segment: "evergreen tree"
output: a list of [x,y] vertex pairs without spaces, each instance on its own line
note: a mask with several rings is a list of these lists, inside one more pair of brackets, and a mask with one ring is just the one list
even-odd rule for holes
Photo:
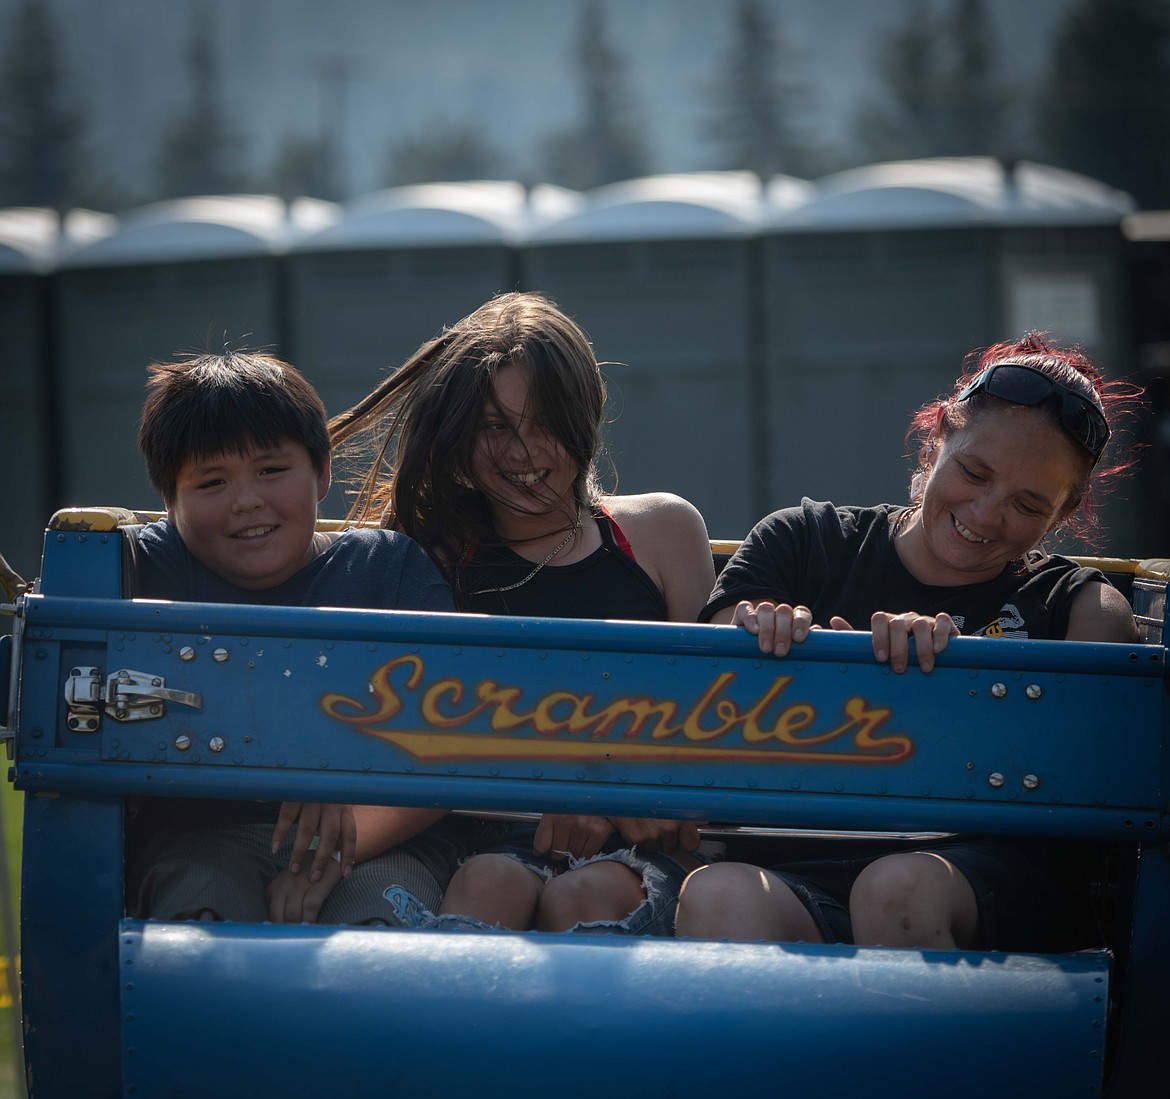
[[902,25],[896,29],[883,32],[879,37],[875,56],[884,96],[864,106],[858,114],[857,136],[865,160],[883,160],[936,155],[941,143],[942,121],[938,42],[940,32],[927,0],[906,0]]
[[335,201],[344,197],[336,173],[337,154],[333,143],[327,136],[319,137],[289,137],[282,142],[272,167],[274,191],[289,200],[302,196],[308,196]]
[[583,0],[575,56],[583,102],[582,120],[576,127],[545,139],[542,151],[547,177],[553,182],[581,189],[644,175],[649,169],[649,159],[627,88],[627,72],[624,60],[609,42],[602,0]]
[[858,112],[856,134],[866,160],[880,160],[937,156],[1001,155],[1013,141],[1005,131],[1008,93],[997,72],[997,51],[984,0],[957,0],[950,18],[938,17],[927,0],[906,0],[902,24],[880,36],[874,55],[881,85],[878,97]]
[[387,150],[383,168],[383,179],[387,186],[440,181],[459,181],[498,178],[501,171],[501,158],[478,129],[469,124],[459,125],[438,118],[430,124],[393,142]]
[[193,8],[191,32],[186,57],[190,88],[190,101],[171,121],[162,138],[157,164],[158,190],[163,197],[231,193],[247,190],[246,173],[242,167],[243,141],[229,119],[221,100],[220,73],[214,42],[214,33],[210,5],[203,0]]
[[749,169],[764,179],[781,172],[799,176],[817,174],[820,164],[795,119],[806,106],[807,88],[799,73],[796,54],[776,23],[764,0],[737,0],[732,41],[721,73],[716,77],[711,90],[715,111],[708,127],[709,136],[722,148],[722,166],[731,169]]
[[82,114],[72,102],[67,85],[67,68],[60,32],[47,0],[22,0],[12,12],[0,60],[0,206],[28,205],[65,209],[77,200],[81,158]]
[[1009,95],[997,76],[995,40],[984,0],[959,0],[951,27],[955,60],[947,82],[944,108],[947,125],[946,142],[955,155],[998,155],[1006,151],[1005,110]]
[[1037,114],[1037,134],[1050,161],[1126,190],[1145,208],[1170,208],[1170,7],[1165,0],[1081,0],[1069,12],[1055,39],[1047,82],[1041,93]]

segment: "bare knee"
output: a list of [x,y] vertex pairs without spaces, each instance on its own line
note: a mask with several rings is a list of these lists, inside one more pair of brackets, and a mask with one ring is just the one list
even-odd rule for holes
[[777,875],[758,867],[741,863],[723,863],[700,868],[688,875],[682,887],[676,919],[676,935],[680,937],[819,942],[823,939],[811,915],[794,893]]
[[456,913],[476,918],[488,923],[514,929],[527,929],[531,926],[542,881],[536,873],[509,856],[497,854],[481,854],[468,859],[453,876],[440,908],[440,913]]
[[978,924],[977,908],[973,890],[963,875],[941,856],[928,852],[912,852],[883,857],[867,866],[856,879],[849,899],[855,943],[863,945],[952,949],[956,946],[974,946]]
[[619,922],[627,918],[645,898],[640,874],[618,861],[606,860],[587,864],[562,874],[545,885],[538,900],[535,928],[546,931],[563,931],[581,922]]

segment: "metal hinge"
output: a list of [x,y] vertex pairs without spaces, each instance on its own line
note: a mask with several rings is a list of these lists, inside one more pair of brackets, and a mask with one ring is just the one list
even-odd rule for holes
[[96,732],[100,726],[101,711],[119,722],[153,720],[165,716],[165,701],[202,709],[202,697],[192,692],[167,688],[163,677],[150,673],[121,669],[110,674],[103,683],[100,669],[93,667],[74,667],[66,680],[64,693],[68,707],[67,726],[73,732]]

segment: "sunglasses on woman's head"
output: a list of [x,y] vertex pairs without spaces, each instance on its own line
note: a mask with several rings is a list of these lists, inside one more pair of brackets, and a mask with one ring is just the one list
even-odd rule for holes
[[1068,435],[1091,454],[1096,464],[1109,440],[1110,431],[1103,413],[1092,400],[1071,389],[1034,367],[1019,363],[1001,362],[986,368],[961,391],[956,400],[961,403],[982,390],[994,397],[1019,405],[1036,406],[1055,395],[1061,398],[1060,423]]

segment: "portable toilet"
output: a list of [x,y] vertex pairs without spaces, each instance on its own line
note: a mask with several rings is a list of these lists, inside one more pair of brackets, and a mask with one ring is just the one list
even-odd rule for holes
[[60,217],[56,211],[44,208],[13,208],[0,210],[0,330],[3,334],[0,368],[0,552],[18,574],[31,582],[39,567],[44,528],[59,502],[61,469],[59,448],[61,437],[56,386],[57,366],[53,339],[51,283],[53,271],[62,256],[113,231],[114,217],[88,210],[73,210]]
[[1137,543],[1143,556],[1167,556],[1170,545],[1170,210],[1139,210],[1123,220],[1132,323],[1131,359],[1139,382],[1145,391],[1146,411],[1136,433],[1143,448],[1138,484],[1140,534]]
[[[774,508],[798,503],[802,496],[854,503],[905,500],[912,464],[905,455],[905,432],[915,409],[947,391],[968,352],[1034,330],[1047,330],[1058,344],[1079,343],[1107,372],[1126,373],[1119,222],[1133,208],[1129,197],[1086,177],[1041,165],[973,156],[875,164],[823,178],[810,202],[769,211],[764,239],[764,316],[770,421],[782,427],[783,446],[764,456]],[[1123,515],[1110,519],[1118,552],[1129,550]]]
[[589,192],[583,209],[534,233],[521,252],[524,287],[547,293],[588,332],[603,366],[609,390],[607,435],[609,452],[621,492],[674,491],[700,508],[714,537],[742,537],[765,502],[751,465],[760,425],[755,418],[755,391],[763,363],[758,317],[755,235],[759,227],[762,200],[760,179],[749,172],[711,172],[648,177],[614,184]]
[[[347,201],[337,222],[296,242],[287,258],[290,341],[295,362],[313,382],[333,415],[354,405],[426,341],[500,292],[517,289],[514,241],[526,232],[529,223],[560,215],[575,203],[574,193],[551,187],[526,188],[513,180],[433,183],[389,188]],[[344,471],[338,468],[326,510],[341,515],[348,509]]]
[[279,258],[294,235],[318,228],[337,214],[334,205],[304,198],[288,204],[271,195],[189,197],[140,208],[125,214],[116,233],[75,252],[62,263],[58,289],[57,322],[60,364],[64,504],[118,503],[141,508],[160,506],[149,486],[134,440],[149,363],[187,354],[234,348],[264,349],[285,356]]

